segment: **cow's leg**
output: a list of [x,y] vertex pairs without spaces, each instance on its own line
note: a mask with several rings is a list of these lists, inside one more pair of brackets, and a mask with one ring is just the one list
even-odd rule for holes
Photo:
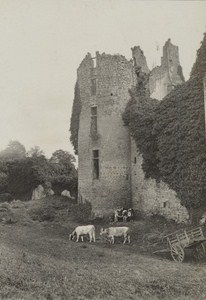
[[92,235],[93,234],[89,233],[90,244],[92,241]]
[[77,234],[77,237],[76,242],[80,241],[79,240],[79,234]]
[[128,235],[128,242],[130,245],[130,235]]
[[95,242],[95,233],[93,233],[93,242]]
[[82,243],[84,240],[82,235],[81,238]]

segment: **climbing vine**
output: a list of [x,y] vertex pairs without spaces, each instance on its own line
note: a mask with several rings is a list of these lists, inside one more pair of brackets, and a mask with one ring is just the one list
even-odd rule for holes
[[70,123],[70,130],[71,134],[70,136],[70,140],[74,148],[75,152],[75,154],[78,154],[78,138],[79,124],[81,108],[80,90],[79,87],[78,82],[76,82],[74,94],[74,99],[73,103],[72,112]]
[[146,94],[140,94],[138,86],[130,92],[130,100],[123,115],[124,122],[129,126],[131,134],[135,140],[138,147],[143,157],[143,168],[145,172],[145,176],[165,181],[171,188],[175,190],[183,205],[190,209],[206,204],[206,153],[205,130],[204,96],[203,85],[203,78],[206,73],[206,34],[200,48],[197,52],[197,59],[192,69],[190,78],[188,81],[177,87],[158,104],[155,100],[150,99]]

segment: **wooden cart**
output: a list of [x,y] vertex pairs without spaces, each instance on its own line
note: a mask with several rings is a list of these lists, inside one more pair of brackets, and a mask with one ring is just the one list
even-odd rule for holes
[[183,249],[192,249],[193,253],[196,258],[201,258],[205,255],[206,249],[206,245],[204,245],[206,238],[205,238],[201,227],[198,227],[187,230],[187,229],[174,232],[170,234],[163,237],[164,241],[166,241],[167,248],[165,249],[157,250],[152,253],[165,252],[170,252],[171,255],[174,261],[179,262],[183,262],[183,261],[185,257],[185,250]]

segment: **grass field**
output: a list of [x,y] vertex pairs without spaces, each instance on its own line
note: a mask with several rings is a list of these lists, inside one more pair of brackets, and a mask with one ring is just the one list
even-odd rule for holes
[[32,222],[24,216],[21,221],[20,214],[24,211],[30,212],[29,216],[35,216],[35,208],[38,212],[38,203],[32,204],[32,210],[28,203],[25,211],[20,208],[15,208],[18,213],[12,213],[16,216],[16,222],[9,224],[0,223],[0,299],[109,299],[179,299],[183,300],[194,299],[206,299],[206,261],[197,262],[191,259],[181,264],[175,263],[169,257],[154,256],[146,246],[148,241],[142,243],[142,230],[144,226],[149,231],[149,225],[142,221],[132,223],[132,245],[122,245],[119,239],[115,245],[110,245],[104,240],[99,239],[100,224],[97,228],[97,241],[94,245],[87,242],[76,243],[68,240],[68,236],[73,227],[77,225],[68,213],[66,205],[57,206],[58,215],[51,209],[56,205],[54,200],[46,210],[52,212],[53,218],[49,221],[40,222],[34,217]]

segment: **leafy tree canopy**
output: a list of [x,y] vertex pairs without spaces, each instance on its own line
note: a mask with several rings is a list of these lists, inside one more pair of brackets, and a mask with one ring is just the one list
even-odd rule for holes
[[45,156],[44,155],[43,149],[42,151],[39,146],[35,146],[33,147],[27,152],[27,156],[29,157],[36,158],[41,156]]
[[3,159],[21,159],[26,157],[26,150],[24,146],[18,141],[10,141],[7,147],[7,148],[0,152],[0,158]]
[[7,148],[0,153],[0,193],[10,193],[13,197],[21,199],[30,199],[32,190],[42,183],[46,187],[52,187],[57,193],[61,193],[63,189],[69,189],[75,195],[77,191],[77,171],[74,165],[75,159],[73,155],[66,151],[60,150],[55,151],[50,159],[48,159],[43,155],[43,151],[37,146],[31,148],[26,155],[26,151],[24,147],[21,143],[14,141],[16,142],[10,142]]

